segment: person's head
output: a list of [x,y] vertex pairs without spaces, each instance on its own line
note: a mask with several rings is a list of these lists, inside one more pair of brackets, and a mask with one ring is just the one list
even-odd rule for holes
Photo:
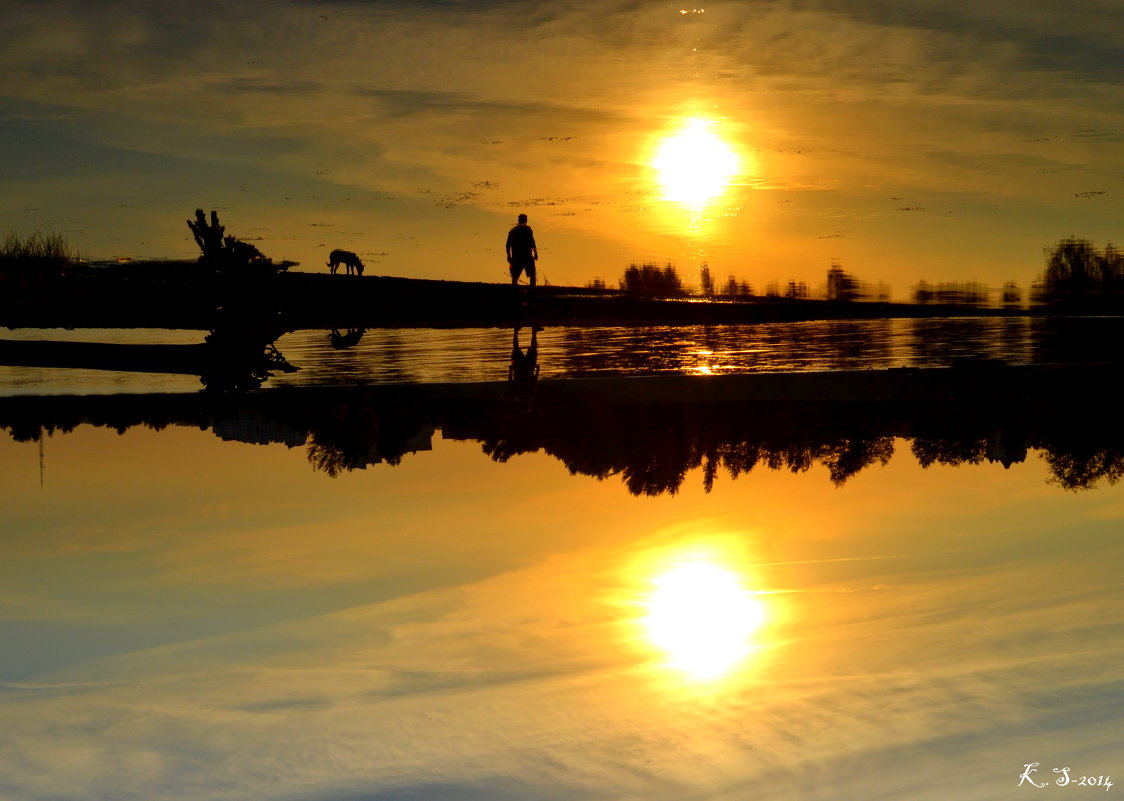
[[518,223],[523,224],[527,223],[528,218],[526,214],[519,214],[517,219]]

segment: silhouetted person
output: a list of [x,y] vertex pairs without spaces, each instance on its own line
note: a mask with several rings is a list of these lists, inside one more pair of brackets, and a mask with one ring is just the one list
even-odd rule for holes
[[520,276],[525,270],[531,287],[536,287],[536,263],[538,256],[537,248],[532,229],[527,224],[527,214],[519,214],[517,220],[517,224],[508,232],[505,249],[513,286],[517,285]]
[[525,352],[519,346],[519,333],[520,327],[516,326],[513,331],[512,349],[508,375],[508,381],[512,397],[523,402],[528,410],[536,389],[539,375],[537,334],[541,327],[536,325],[532,327],[531,343]]

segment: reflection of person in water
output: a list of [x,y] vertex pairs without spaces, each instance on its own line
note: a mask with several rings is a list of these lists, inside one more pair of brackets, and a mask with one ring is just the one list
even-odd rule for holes
[[532,327],[532,331],[530,344],[525,353],[519,346],[519,325],[513,329],[512,351],[508,375],[508,380],[511,393],[514,398],[525,402],[528,406],[535,393],[539,375],[537,333],[542,328],[536,325]]
[[536,263],[538,256],[537,248],[533,232],[527,223],[527,214],[519,214],[517,220],[517,225],[511,228],[507,236],[505,249],[513,286],[518,284],[518,280],[522,272],[526,271],[531,288],[536,286]]

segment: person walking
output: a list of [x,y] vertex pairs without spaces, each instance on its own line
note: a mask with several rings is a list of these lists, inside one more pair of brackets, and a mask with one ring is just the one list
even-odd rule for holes
[[517,285],[521,273],[526,272],[531,287],[536,287],[536,264],[538,257],[538,253],[533,231],[527,223],[527,214],[518,214],[517,223],[508,233],[505,247],[508,264],[513,286]]

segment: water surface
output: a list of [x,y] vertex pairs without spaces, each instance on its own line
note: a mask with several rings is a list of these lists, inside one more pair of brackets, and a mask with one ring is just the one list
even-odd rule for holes
[[[6,390],[0,406],[0,716],[0,797],[31,801],[269,799],[584,799],[999,798],[1097,793],[1119,772],[1124,646],[1124,484],[1124,431],[1085,413],[1088,397],[1029,403],[828,404],[596,402],[559,395],[465,399],[425,396],[425,387],[356,390],[361,383],[506,380],[512,331],[467,331],[369,331],[355,348],[334,350],[325,332],[296,332],[279,345],[303,370],[275,381],[321,382],[298,393],[200,394],[192,376],[182,395],[110,394],[141,386],[98,371],[46,371]],[[1027,364],[1064,352],[1034,319],[835,323],[737,329],[550,329],[537,335],[543,376],[844,369],[994,359]],[[1037,761],[1039,782],[1069,766],[1075,786],[1035,790],[1019,777]]]
[[[1124,332],[1124,322],[1117,318],[1064,320],[1028,317],[961,318],[830,321],[729,326],[548,328],[537,334],[540,374],[543,378],[587,375],[718,374],[776,371],[813,371],[949,365],[959,361],[986,359],[1012,364],[1116,359],[1114,344]],[[505,381],[514,333],[509,329],[369,329],[352,348],[333,348],[329,331],[301,330],[281,336],[276,347],[299,372],[273,375],[267,386],[315,386],[407,382]],[[18,367],[0,367],[0,394],[32,394],[128,392],[184,392],[200,388],[197,377]],[[189,331],[20,329],[3,334],[8,339],[44,339],[131,343],[188,344],[202,342],[203,333]],[[530,328],[519,331],[519,346],[525,350],[530,345]]]

